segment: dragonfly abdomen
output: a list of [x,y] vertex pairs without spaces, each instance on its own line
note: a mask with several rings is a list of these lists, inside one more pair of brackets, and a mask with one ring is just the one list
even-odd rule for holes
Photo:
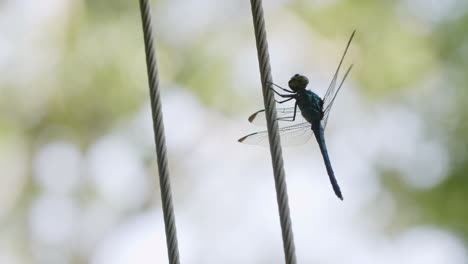
[[330,160],[325,142],[324,133],[323,127],[321,126],[320,122],[314,122],[312,126],[312,129],[316,138],[317,142],[319,145],[328,175],[329,175],[329,179],[332,185],[332,187],[337,197],[343,200],[343,197],[339,186],[334,173]]

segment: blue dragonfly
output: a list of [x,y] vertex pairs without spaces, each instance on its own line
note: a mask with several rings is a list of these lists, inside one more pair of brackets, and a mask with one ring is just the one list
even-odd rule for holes
[[[336,89],[338,75],[342,64],[351,42],[356,32],[353,31],[333,77],[323,99],[315,93],[306,89],[309,82],[307,77],[296,73],[288,82],[289,90],[273,83],[272,91],[285,100],[280,101],[274,100],[280,104],[293,100],[295,100],[295,107],[283,108],[277,108],[277,120],[287,122],[295,122],[293,125],[283,126],[279,129],[281,140],[285,145],[296,145],[306,143],[314,133],[320,149],[328,175],[334,191],[338,198],[343,199],[341,191],[332,168],[325,141],[324,132],[327,124],[330,111],[337,95],[341,88],[353,65],[349,66],[342,80]],[[247,135],[237,140],[242,143],[257,145],[268,145],[268,131],[262,131]],[[253,124],[265,124],[265,110],[260,110],[251,115],[248,119]],[[273,87],[275,87],[280,90],[287,93],[281,93]],[[302,117],[297,117],[297,112],[301,113]]]

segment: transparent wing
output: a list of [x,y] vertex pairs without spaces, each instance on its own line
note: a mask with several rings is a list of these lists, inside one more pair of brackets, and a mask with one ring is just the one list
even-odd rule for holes
[[330,84],[323,98],[324,106],[324,108],[328,108],[327,107],[335,96],[336,81],[343,61],[350,45],[355,34],[355,31],[353,31],[352,35],[351,35],[341,59],[337,68]]
[[[264,109],[256,112],[251,115],[248,119],[252,124],[260,126],[266,126],[266,120],[265,111]],[[281,121],[282,117],[288,119],[293,117],[294,111],[294,107],[289,107],[285,108],[276,108],[278,121]],[[294,122],[288,122],[292,124],[301,123],[302,123],[306,121],[301,115],[299,107],[297,107],[296,117]]]
[[[306,143],[311,137],[313,133],[310,123],[306,122],[298,124],[284,127],[279,129],[281,140],[282,145],[287,146],[291,146],[300,145]],[[238,140],[239,142],[247,144],[264,146],[268,146],[269,142],[268,137],[268,131],[262,131],[260,132],[252,133]]]
[[330,101],[327,106],[324,106],[324,115],[321,122],[322,125],[324,130],[325,130],[327,123],[330,111],[333,104],[337,95],[339,92],[351,69],[352,69],[353,66],[352,63],[346,72],[336,92],[333,97]]

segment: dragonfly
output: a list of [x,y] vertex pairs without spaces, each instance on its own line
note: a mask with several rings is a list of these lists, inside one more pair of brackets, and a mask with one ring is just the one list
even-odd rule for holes
[[[281,104],[295,99],[294,107],[282,108],[277,108],[277,121],[290,122],[294,122],[292,125],[282,126],[279,130],[282,142],[286,145],[296,145],[305,143],[314,135],[319,146],[331,184],[335,194],[339,199],[343,200],[343,196],[335,176],[330,160],[326,146],[324,132],[327,125],[329,114],[337,95],[353,66],[352,63],[347,69],[337,89],[337,78],[344,59],[355,34],[354,30],[349,39],[344,52],[341,57],[340,61],[323,99],[311,90],[305,89],[309,83],[308,77],[296,73],[288,82],[289,90],[273,83],[270,86],[273,92],[284,100],[279,101],[275,99],[277,103]],[[268,146],[268,131],[261,131],[241,137],[238,141],[247,144]],[[265,124],[265,110],[261,110],[252,114],[248,119],[252,124]],[[302,116],[298,117],[298,111]]]

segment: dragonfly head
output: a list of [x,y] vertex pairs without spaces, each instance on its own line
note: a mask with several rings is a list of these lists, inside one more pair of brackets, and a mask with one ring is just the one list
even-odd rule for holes
[[305,90],[309,82],[308,78],[304,76],[299,74],[296,74],[289,80],[288,84],[292,91],[297,92],[302,91],[300,90]]

